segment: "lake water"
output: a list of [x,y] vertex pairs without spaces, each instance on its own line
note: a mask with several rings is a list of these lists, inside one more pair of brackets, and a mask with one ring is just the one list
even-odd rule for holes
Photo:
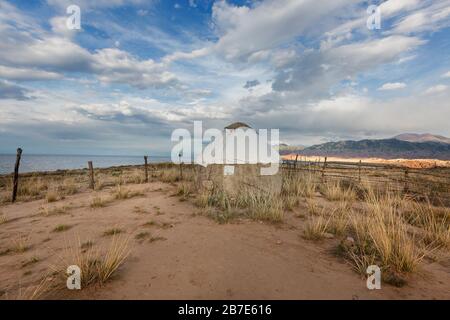
[[[60,169],[78,169],[87,168],[87,161],[93,161],[94,168],[101,168],[124,165],[140,165],[144,163],[144,159],[143,156],[97,156],[75,155],[31,155],[23,154],[21,159],[20,168],[20,172],[53,171]],[[16,155],[0,155],[0,174],[5,174],[13,172],[15,163]],[[170,157],[155,156],[147,158],[149,163],[164,162],[170,161]]]

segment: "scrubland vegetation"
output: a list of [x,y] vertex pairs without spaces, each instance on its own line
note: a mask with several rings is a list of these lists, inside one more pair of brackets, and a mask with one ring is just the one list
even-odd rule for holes
[[[408,274],[418,270],[422,261],[427,257],[432,258],[447,254],[450,247],[450,208],[433,205],[427,200],[418,201],[400,192],[344,180],[324,180],[319,174],[291,172],[283,174],[283,182],[280,192],[263,192],[259,188],[243,187],[237,192],[237,196],[231,196],[218,186],[213,186],[211,190],[203,189],[195,196],[194,204],[203,209],[203,213],[221,223],[229,222],[237,218],[247,218],[278,223],[282,223],[285,219],[286,212],[304,210],[309,213],[297,215],[305,218],[303,232],[299,235],[307,240],[320,241],[328,239],[335,244],[335,252],[351,264],[355,271],[365,275],[368,265],[377,264],[384,272],[384,280],[395,285],[403,285]],[[184,184],[181,190],[189,189]],[[180,195],[187,193],[179,191]]]
[[[319,174],[311,172],[289,171],[280,171],[281,184],[279,189],[254,185],[240,184],[238,190],[229,194],[220,184],[212,183],[205,185],[199,179],[198,169],[186,166],[181,171],[178,166],[162,165],[149,171],[150,182],[159,181],[170,186],[170,197],[192,203],[196,208],[196,213],[212,219],[220,224],[257,221],[273,226],[288,225],[293,218],[302,225],[297,231],[299,240],[315,245],[332,247],[333,255],[349,264],[354,271],[365,276],[368,265],[376,264],[383,270],[383,282],[402,287],[407,282],[410,275],[418,271],[426,261],[448,257],[450,250],[450,208],[430,201],[425,197],[389,189],[389,185],[382,187],[344,179],[325,179]],[[61,204],[61,200],[78,193],[87,193],[88,201],[84,206],[94,214],[119,202],[146,196],[145,192],[132,189],[131,184],[142,184],[146,181],[140,168],[106,168],[96,171],[95,191],[88,188],[87,172],[83,171],[44,175],[32,174],[21,178],[19,186],[19,202],[38,200],[43,201],[35,215],[46,218],[70,214],[76,205]],[[131,236],[124,227],[115,225],[102,230],[101,238],[111,242],[109,248],[99,249],[91,239],[82,239],[77,243],[68,245],[57,265],[52,266],[52,272],[42,276],[42,281],[33,287],[22,289],[13,297],[7,298],[34,299],[51,296],[63,287],[67,265],[77,265],[81,267],[83,288],[109,281],[125,262],[130,252],[130,237],[141,244],[144,240],[148,243],[166,239],[159,235],[153,235],[152,228],[166,229],[174,226],[166,222],[155,222],[153,218],[148,220]],[[32,246],[28,236],[20,236],[12,241],[10,246],[0,252],[0,256],[24,254]],[[3,203],[8,202],[11,189],[11,178],[3,176],[0,180],[0,195]],[[51,235],[66,234],[70,229],[78,230],[76,224],[52,224],[50,231]],[[39,258],[32,257],[20,263],[23,268],[42,262]],[[150,210],[135,206],[130,212],[143,216]],[[9,217],[0,210],[0,225],[9,224]],[[152,211],[157,216],[165,214],[155,205]]]

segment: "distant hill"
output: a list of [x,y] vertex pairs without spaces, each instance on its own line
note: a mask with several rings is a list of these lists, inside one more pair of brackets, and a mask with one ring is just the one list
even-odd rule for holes
[[[401,158],[410,159],[431,159],[450,160],[450,144],[448,143],[430,141],[428,142],[416,142],[404,141],[396,138],[394,139],[367,140],[355,141],[348,141],[330,142],[309,147],[298,151],[303,155],[326,156],[355,157],[373,157],[389,159]],[[279,152],[285,154],[290,152]],[[297,151],[291,153],[297,153]]]
[[407,133],[403,133],[405,134],[401,134],[394,137],[392,138],[394,139],[411,142],[438,142],[450,144],[450,138],[445,137],[443,136],[430,134],[428,133],[423,134]]
[[288,144],[282,143],[279,146],[279,150],[280,154],[288,154],[297,152],[302,150],[306,147],[300,145],[296,146],[286,145]]

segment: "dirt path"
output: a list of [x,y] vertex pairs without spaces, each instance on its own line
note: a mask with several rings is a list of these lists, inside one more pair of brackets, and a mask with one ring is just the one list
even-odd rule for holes
[[[68,243],[75,243],[78,237],[81,242],[90,240],[97,246],[106,245],[110,239],[102,234],[110,228],[119,228],[131,237],[131,254],[115,278],[103,287],[88,288],[80,292],[63,294],[63,298],[116,299],[418,299],[425,298],[450,299],[450,267],[448,262],[430,263],[403,288],[395,288],[385,284],[381,290],[370,291],[366,288],[365,280],[351,270],[350,266],[331,252],[336,240],[328,240],[321,243],[310,242],[300,237],[303,221],[289,212],[285,224],[276,225],[244,220],[222,225],[202,216],[195,215],[200,211],[189,202],[183,202],[171,195],[175,187],[160,183],[152,183],[145,185],[135,185],[128,188],[142,191],[144,195],[124,200],[116,200],[103,208],[93,209],[89,207],[93,193],[78,194],[48,205],[50,207],[67,207],[63,214],[44,216],[39,213],[39,207],[47,205],[42,200],[5,206],[0,209],[10,220],[0,226],[0,252],[16,245],[18,240],[27,236],[26,242],[31,248],[21,253],[12,252],[0,255],[0,290],[7,293],[36,283],[51,263],[56,263]],[[69,225],[70,229],[63,232],[53,232],[55,227],[61,224]],[[148,232],[149,236],[139,240],[134,237],[141,232]],[[110,191],[105,190],[97,194],[106,197]],[[35,257],[39,260],[28,264]],[[151,220],[153,224],[145,226]]]

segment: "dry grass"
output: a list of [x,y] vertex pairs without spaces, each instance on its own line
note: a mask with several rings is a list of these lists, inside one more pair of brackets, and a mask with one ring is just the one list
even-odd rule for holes
[[236,211],[231,209],[225,210],[218,210],[212,207],[207,207],[200,213],[212,219],[218,223],[220,224],[224,224],[228,223],[239,216],[239,213]]
[[285,209],[291,211],[293,211],[294,208],[298,206],[299,202],[299,198],[295,196],[291,196],[289,195],[283,197],[283,204]]
[[20,288],[15,296],[10,296],[7,292],[5,295],[6,300],[39,300],[45,297],[47,293],[48,293],[50,289],[51,281],[49,277],[45,276],[37,285],[30,286],[26,288]]
[[97,208],[101,208],[107,206],[107,204],[111,203],[112,201],[112,199],[106,199],[99,196],[96,196],[92,198],[90,205],[90,207],[94,209]]
[[321,209],[321,208],[315,201],[311,199],[307,199],[306,203],[309,214],[313,216],[318,215],[322,212]]
[[230,197],[221,187],[217,186],[213,186],[212,190],[206,191],[205,191],[207,195],[207,206],[219,208],[221,210],[228,210],[232,208],[235,204],[232,203],[232,199]]
[[86,250],[92,248],[94,246],[94,242],[91,240],[87,240],[89,241],[84,241],[86,242],[81,243],[80,248],[84,250]]
[[346,233],[348,226],[348,220],[347,220],[343,218],[342,218],[335,217],[331,218],[329,223],[327,227],[327,232],[328,232],[335,235],[340,236],[344,235]]
[[60,289],[65,286],[67,278],[66,271],[68,266],[75,265],[79,267],[81,271],[81,288],[83,289],[95,283],[103,284],[110,280],[117,271],[124,263],[130,252],[128,248],[129,244],[129,237],[113,237],[109,246],[103,254],[98,250],[91,250],[83,252],[81,249],[82,246],[79,240],[77,245],[71,246],[65,249],[65,254],[61,257],[59,262],[56,266],[52,266],[53,271],[60,276],[59,278],[61,282],[55,289]]
[[282,194],[289,196],[310,198],[314,196],[317,189],[317,184],[315,178],[312,174],[289,173],[289,174],[283,174]]
[[53,232],[63,232],[68,230],[72,228],[72,226],[63,224],[61,224],[57,226],[53,229]]
[[300,191],[301,189],[301,195],[304,197],[308,198],[312,198],[315,194],[317,190],[317,184],[313,175],[309,174],[305,174],[301,180]]
[[45,216],[45,217],[57,215],[62,215],[67,214],[70,209],[70,207],[68,206],[59,206],[51,208],[48,207],[48,206],[47,206],[40,207],[39,210],[38,214]]
[[4,223],[8,222],[8,218],[5,213],[0,212],[0,225],[4,224]]
[[232,199],[222,191],[225,194],[222,196],[224,203],[227,203],[228,208],[239,208],[244,209],[248,217],[255,220],[264,220],[272,222],[279,222],[283,220],[284,213],[283,200],[275,190],[263,190],[262,188],[246,187],[242,187],[237,193],[236,198]]
[[124,174],[120,174],[117,181],[117,184],[141,184],[145,182],[144,170],[142,169],[134,169],[130,170]]
[[403,200],[401,209],[402,215],[408,223],[423,230],[423,240],[425,244],[437,248],[450,248],[450,208],[439,208],[435,207],[429,202],[421,203]]
[[250,198],[248,210],[248,214],[252,219],[261,220],[265,220],[273,222],[279,222],[283,220],[284,212],[282,199],[273,195],[266,195],[259,193],[254,193]]
[[304,232],[303,236],[305,239],[312,240],[320,240],[324,238],[327,231],[330,220],[325,218],[321,216],[314,218],[306,223]]
[[58,201],[58,194],[54,191],[48,191],[46,195],[46,200],[49,204],[50,203]]
[[193,191],[193,187],[191,183],[184,182],[178,185],[176,195],[181,197],[182,199],[186,200],[191,195]]
[[320,189],[325,198],[330,201],[346,201],[348,202],[356,200],[356,193],[352,186],[344,186],[340,181],[336,181],[332,180],[322,185]]
[[149,240],[150,243],[158,241],[163,241],[168,240],[164,237],[160,236],[155,236],[157,237],[151,237]]
[[148,221],[141,226],[147,227],[154,226],[157,224],[152,220],[150,220]]
[[29,240],[29,236],[23,235],[24,236],[19,236],[18,238],[13,240],[13,245],[11,251],[13,251],[15,253],[22,253],[28,251],[30,248]]
[[392,193],[381,195],[369,190],[366,196],[367,209],[364,215],[352,215],[350,221],[350,226],[356,241],[356,247],[349,255],[353,262],[358,264],[362,261],[370,260],[374,257],[383,269],[387,270],[392,270],[396,272],[414,272],[426,254],[426,249],[418,245],[414,236],[408,232],[409,228],[401,216],[396,205],[398,198]]
[[209,204],[209,192],[206,190],[202,190],[196,197],[194,203],[197,207],[202,208],[206,208]]
[[63,180],[62,184],[59,185],[58,190],[61,194],[66,195],[73,195],[79,192],[79,186],[78,188],[77,182],[75,178],[67,178]]
[[175,168],[170,168],[172,169],[167,169],[162,171],[160,174],[159,179],[163,182],[167,183],[171,183],[176,182],[180,180],[180,174],[179,169]]
[[136,240],[142,240],[150,236],[150,233],[148,232],[142,232],[138,233],[135,237]]
[[121,185],[117,185],[115,190],[114,190],[112,194],[114,199],[118,200],[122,200],[129,199],[135,197],[144,195],[143,194],[143,193],[139,191],[131,191],[130,189],[126,188]]
[[113,228],[106,230],[103,234],[103,236],[113,236],[119,234],[123,232],[123,230],[118,228]]
[[32,265],[39,262],[40,260],[40,259],[36,257],[33,257],[29,259],[24,261],[21,263],[21,267],[24,268],[28,266]]
[[[48,189],[48,182],[42,178],[38,177],[32,177],[28,179],[20,179],[18,189],[18,198],[40,198]],[[11,184],[11,191],[12,189],[12,182]]]

